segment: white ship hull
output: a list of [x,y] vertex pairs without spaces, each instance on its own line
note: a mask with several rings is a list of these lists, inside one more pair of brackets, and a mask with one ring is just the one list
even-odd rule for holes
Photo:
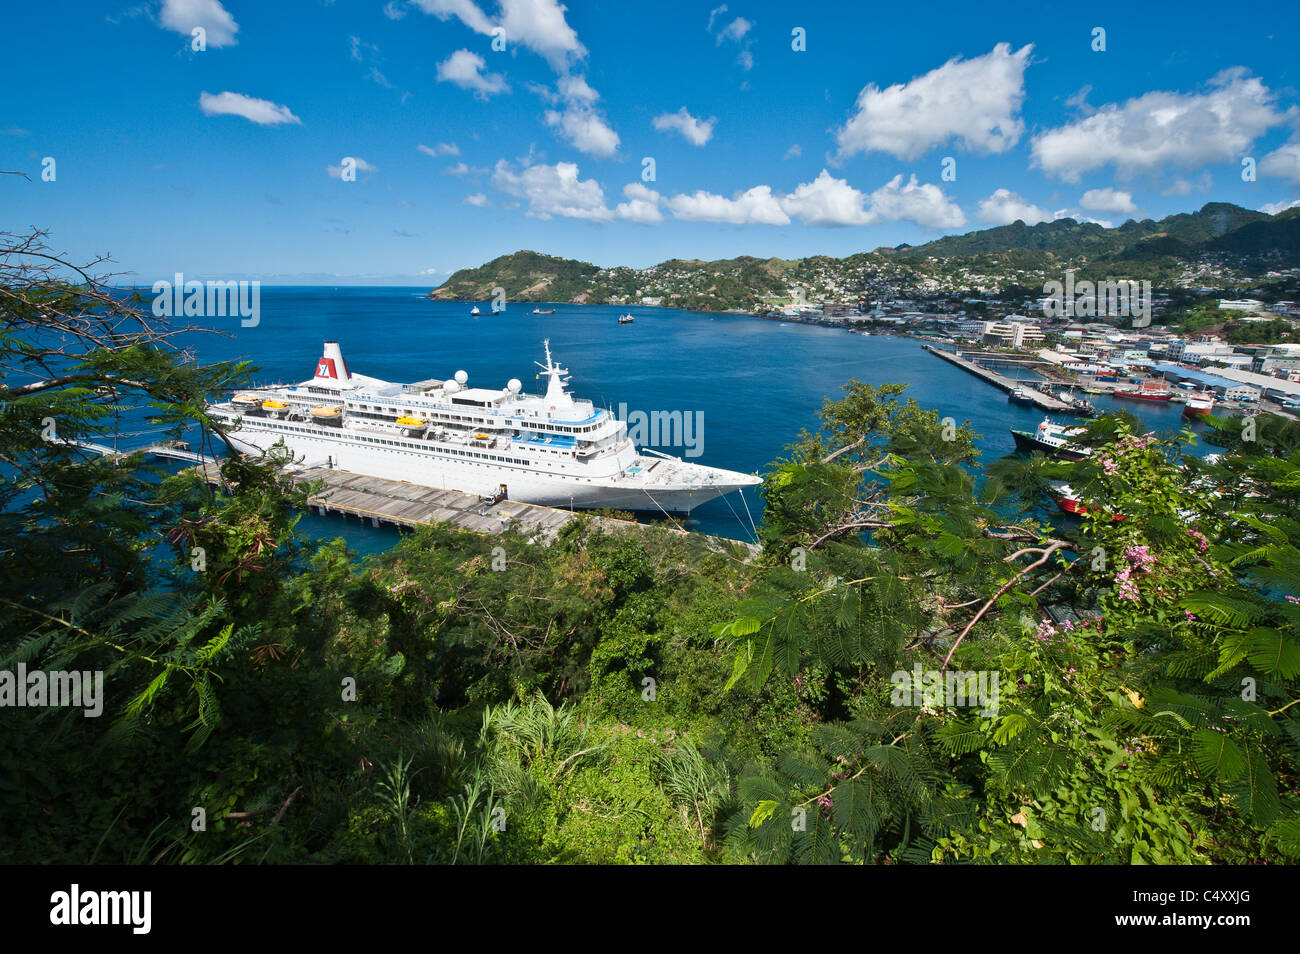
[[[347,440],[347,435],[314,437],[294,436],[284,443],[303,466],[327,466],[344,471],[491,497],[504,483],[509,499],[558,508],[609,509],[683,514],[740,486],[720,481],[707,486],[645,485],[626,476],[614,475],[605,478],[573,476],[540,472],[520,466],[467,463],[430,454],[356,446]],[[255,438],[232,435],[228,443],[239,452],[257,455],[270,448],[280,435],[269,434]],[[648,468],[659,462],[650,459],[642,461]]]

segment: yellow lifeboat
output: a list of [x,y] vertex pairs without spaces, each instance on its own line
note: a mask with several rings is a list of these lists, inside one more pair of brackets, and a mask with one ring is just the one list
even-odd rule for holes
[[490,439],[489,435],[485,433],[477,433],[473,436],[475,440],[480,440],[485,441]]
[[395,423],[401,427],[404,435],[410,437],[417,437],[424,433],[428,426],[428,422],[423,419],[412,416],[401,416],[396,419]]
[[320,424],[333,425],[340,425],[342,421],[342,414],[341,409],[328,405],[318,405],[311,409],[310,414],[313,420]]
[[273,399],[269,400],[263,401],[261,405],[264,410],[275,411],[286,409],[288,405],[286,403]]

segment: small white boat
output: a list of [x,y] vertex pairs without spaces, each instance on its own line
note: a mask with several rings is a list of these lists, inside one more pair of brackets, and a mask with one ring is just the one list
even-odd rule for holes
[[473,316],[477,316],[481,314],[481,312],[477,305],[471,308],[470,314]]
[[618,322],[620,324],[626,324],[634,322],[634,317],[630,314],[619,315]]

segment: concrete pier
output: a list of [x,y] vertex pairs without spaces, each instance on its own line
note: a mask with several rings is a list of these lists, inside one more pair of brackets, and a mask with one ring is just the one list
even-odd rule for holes
[[964,358],[957,354],[929,345],[923,345],[924,349],[1009,393],[1018,387],[1023,387],[1031,395],[1034,404],[1045,411],[1060,413],[1074,413],[1074,408],[1069,404],[1027,385],[1022,381],[1017,381],[992,371]]
[[[296,482],[306,485],[320,479],[325,488],[308,498],[308,508],[321,515],[336,514],[359,517],[377,527],[384,525],[407,527],[442,523],[458,530],[497,536],[511,527],[519,529],[531,542],[550,543],[564,526],[584,515],[584,511],[570,511],[505,499],[494,504],[473,494],[321,467],[305,467],[292,472]],[[606,530],[636,532],[655,525],[599,516],[592,518]],[[700,534],[690,534],[714,550],[731,543],[746,549],[752,555],[759,553],[758,545]],[[217,466],[207,461],[193,469],[211,484],[220,483]]]

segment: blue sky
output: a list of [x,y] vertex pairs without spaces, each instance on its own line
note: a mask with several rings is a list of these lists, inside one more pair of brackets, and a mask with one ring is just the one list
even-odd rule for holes
[[[12,82],[0,109],[0,168],[29,174],[0,177],[0,229],[49,228],[52,245],[81,260],[105,253],[142,285],[183,271],[187,278],[244,278],[283,283],[437,284],[453,271],[523,247],[608,265],[646,266],[673,257],[842,255],[1000,224],[1070,215],[1111,224],[1194,209],[1211,200],[1276,211],[1300,197],[1300,82],[1296,65],[1300,19],[1295,4],[1093,4],[1074,9],[1038,4],[803,4],[755,2],[556,3],[552,0],[154,0],[144,1],[10,4],[0,50]],[[1254,159],[1256,181],[1242,181],[1242,158]],[[205,29],[206,50],[192,50],[194,26]],[[45,157],[54,158],[54,181],[41,179]],[[1105,29],[1105,51],[1093,51],[1096,27]],[[357,160],[355,180],[344,174],[344,156]],[[944,158],[955,159],[955,178],[944,179]],[[645,157],[654,159],[654,180],[643,179]]]

